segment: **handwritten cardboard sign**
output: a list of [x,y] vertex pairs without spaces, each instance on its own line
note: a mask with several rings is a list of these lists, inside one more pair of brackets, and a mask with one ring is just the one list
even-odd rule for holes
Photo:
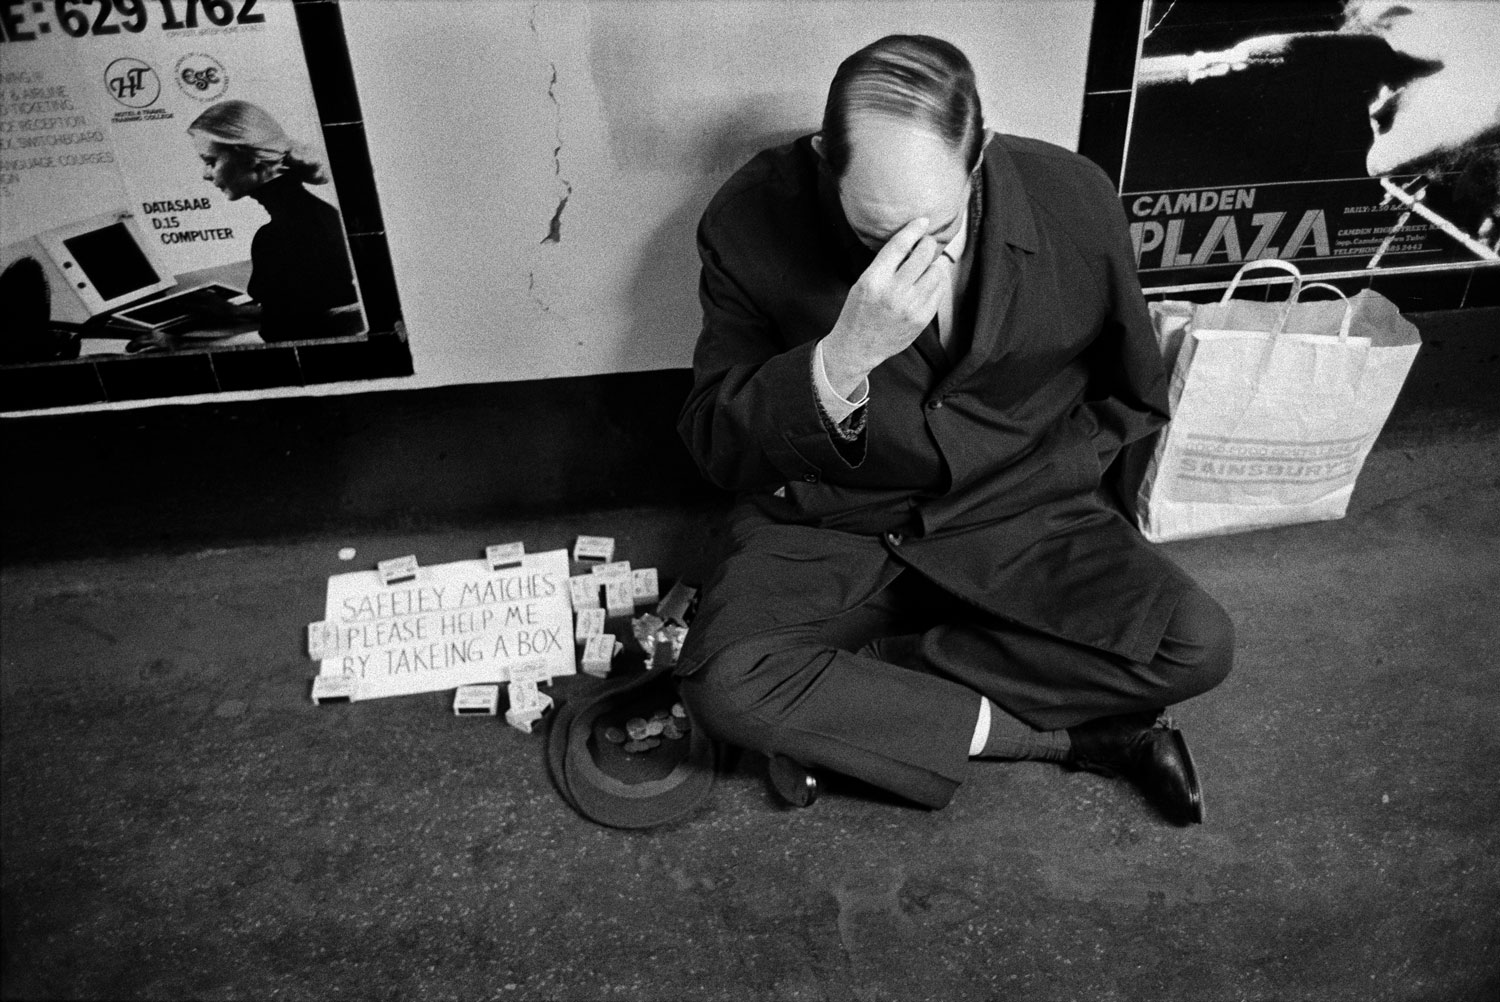
[[568,587],[569,567],[568,550],[526,554],[519,566],[493,570],[487,560],[471,560],[417,568],[413,579],[387,586],[378,571],[353,572],[329,577],[322,639],[320,676],[337,676],[353,680],[352,699],[359,700],[454,688],[462,685],[509,682],[513,669],[524,667],[529,678],[575,674],[575,647]]

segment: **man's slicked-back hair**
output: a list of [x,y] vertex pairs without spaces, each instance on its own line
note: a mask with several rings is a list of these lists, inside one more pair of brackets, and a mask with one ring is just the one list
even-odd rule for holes
[[823,155],[837,178],[845,175],[851,155],[849,120],[859,114],[877,114],[904,119],[929,129],[961,153],[970,171],[976,166],[983,147],[983,123],[974,70],[966,56],[952,43],[927,35],[891,35],[877,40],[842,61],[830,86],[822,124]]

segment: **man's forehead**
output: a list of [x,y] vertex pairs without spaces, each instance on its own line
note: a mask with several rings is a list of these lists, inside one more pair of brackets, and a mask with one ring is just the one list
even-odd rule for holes
[[942,138],[910,122],[875,115],[850,122],[851,157],[838,187],[848,220],[858,231],[877,237],[887,236],[914,218],[925,216],[938,229],[958,214],[964,204],[968,174],[962,159]]
[[847,117],[847,131],[852,135],[862,132],[884,131],[917,134],[942,141],[939,129],[917,115],[906,115],[884,110],[855,110]]
[[850,116],[847,132],[850,149],[850,169],[854,168],[862,160],[868,162],[875,158],[886,158],[897,155],[924,160],[952,160],[962,165],[962,152],[956,149],[933,127],[917,119],[876,112],[865,112]]
[[839,184],[844,191],[854,191],[878,201],[892,200],[904,202],[916,197],[942,199],[945,189],[950,193],[963,185],[967,172],[962,157],[941,138],[927,131],[900,124],[891,127],[880,122],[858,132],[850,128],[850,160]]

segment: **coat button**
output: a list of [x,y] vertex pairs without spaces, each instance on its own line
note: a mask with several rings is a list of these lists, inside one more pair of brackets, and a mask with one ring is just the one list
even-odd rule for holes
[[887,533],[886,537],[892,546],[900,546],[904,541],[904,535],[899,532],[892,531]]
[[936,410],[941,409],[944,405],[943,400],[939,398],[936,398],[929,401],[927,405],[929,409]]
[[819,478],[817,473],[812,472],[807,472],[802,475],[802,478],[806,483],[813,484],[817,483]]

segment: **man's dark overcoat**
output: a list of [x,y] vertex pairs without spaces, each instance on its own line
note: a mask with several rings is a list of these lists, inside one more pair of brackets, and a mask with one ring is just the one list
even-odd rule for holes
[[[870,598],[904,565],[982,609],[1045,633],[1145,662],[1154,655],[1176,601],[1193,583],[1149,546],[1099,494],[1100,475],[1123,446],[1151,433],[1167,419],[1165,374],[1136,276],[1132,246],[1117,195],[1102,170],[1078,155],[1041,141],[995,134],[984,156],[965,255],[974,255],[967,293],[956,309],[957,348],[945,351],[934,327],[871,373],[866,431],[852,444],[830,434],[810,376],[815,343],[833,328],[852,284],[873,259],[845,220],[832,176],[811,147],[810,136],[760,154],[731,178],[708,206],[699,228],[704,325],[694,358],[694,386],[680,416],[680,433],[708,479],[740,495],[732,519],[733,553],[709,582],[679,670],[692,673],[727,642],[767,629],[828,618]],[[1059,725],[1034,706],[1010,710],[1035,724]]]

